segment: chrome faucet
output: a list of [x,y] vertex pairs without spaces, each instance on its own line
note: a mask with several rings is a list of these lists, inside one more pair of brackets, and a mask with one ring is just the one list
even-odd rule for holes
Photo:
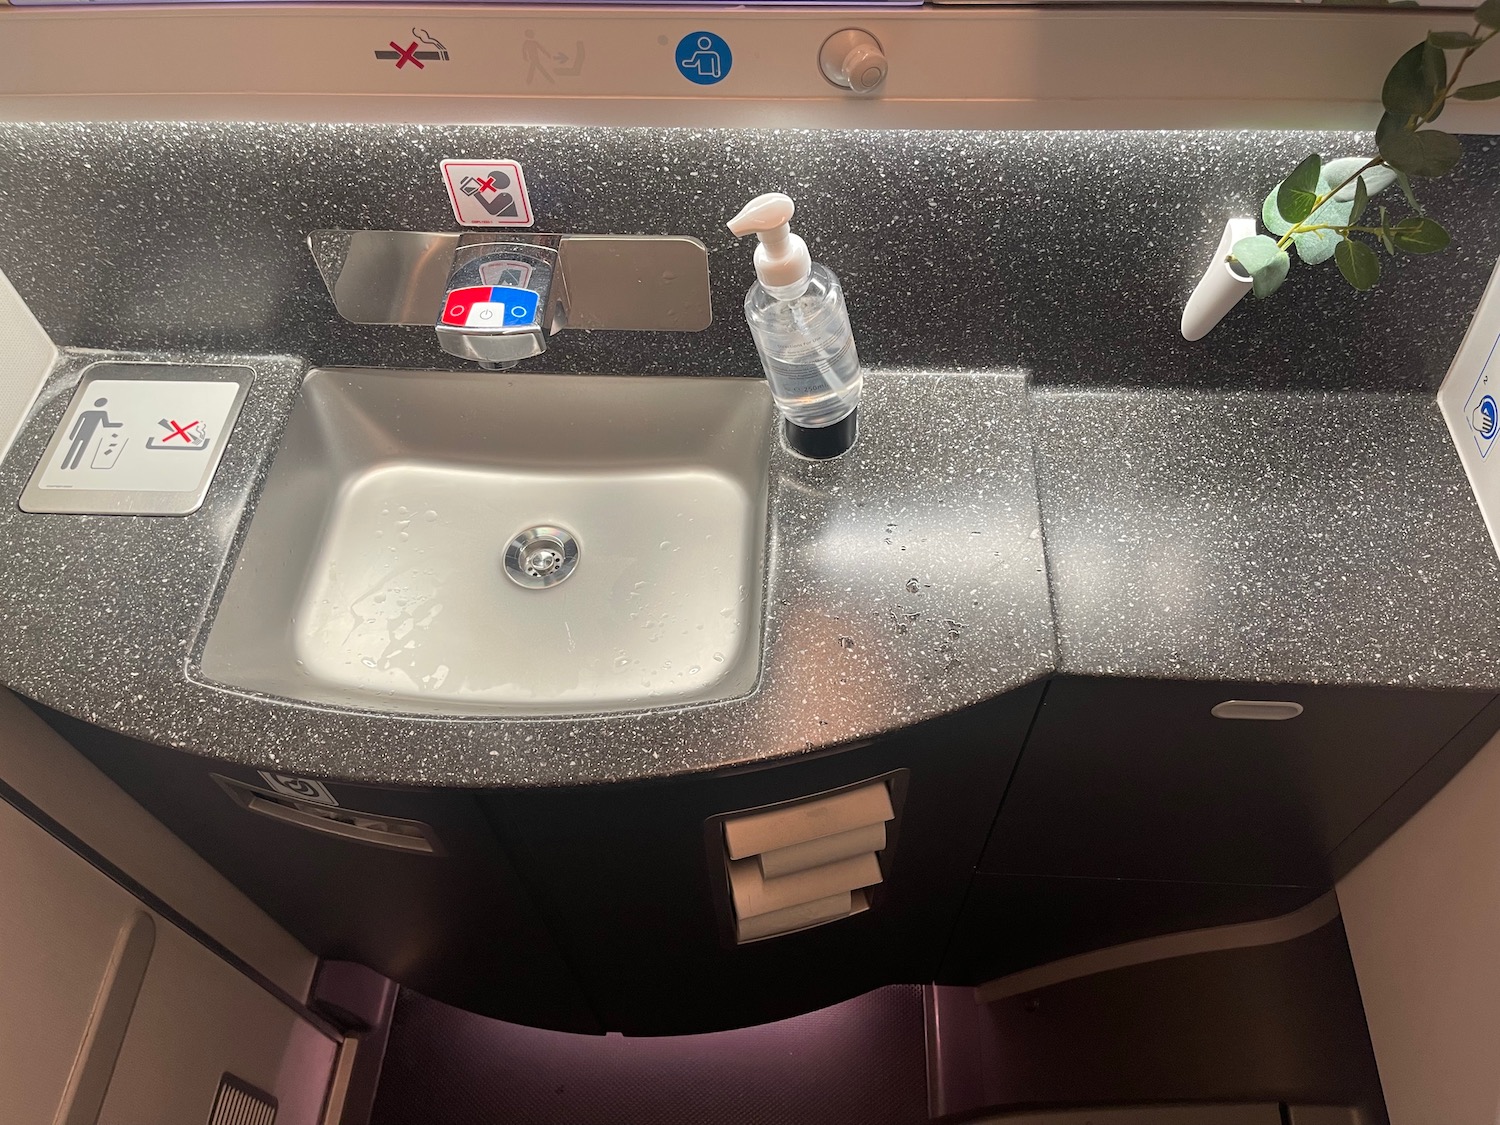
[[476,361],[485,369],[503,369],[545,352],[548,336],[565,324],[567,304],[559,266],[559,235],[490,234],[464,234],[459,240],[446,281],[443,305],[435,327],[441,347],[450,354]]
[[357,324],[433,325],[443,350],[489,369],[504,369],[545,352],[550,337],[564,329],[686,332],[704,330],[712,320],[707,248],[699,240],[686,236],[537,234],[525,232],[473,231],[462,234],[431,232],[326,230],[311,233],[308,244],[340,315]]

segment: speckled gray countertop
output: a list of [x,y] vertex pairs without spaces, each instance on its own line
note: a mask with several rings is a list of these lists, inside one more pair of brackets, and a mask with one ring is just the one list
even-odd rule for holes
[[284,771],[375,781],[478,786],[602,782],[720,768],[849,742],[979,702],[1053,673],[1500,690],[1500,650],[1489,628],[1500,610],[1500,567],[1434,404],[1423,396],[1333,392],[1286,393],[1029,389],[1020,374],[878,372],[868,377],[860,443],[848,457],[818,465],[772,449],[771,566],[760,687],[745,699],[678,709],[575,719],[450,720],[322,709],[218,689],[188,675],[190,659],[307,366],[300,358],[191,355],[113,357],[250,364],[258,376],[203,510],[186,518],[51,516],[21,513],[15,503],[80,374],[101,353],[68,352],[0,472],[0,534],[8,549],[0,590],[0,682],[44,704],[145,740]]
[[0,539],[8,545],[0,594],[0,682],[44,704],[145,740],[282,771],[411,784],[532,785],[610,781],[718,768],[844,743],[970,705],[1047,675],[1056,662],[1023,381],[1019,375],[876,373],[867,377],[861,439],[851,455],[811,464],[776,448],[771,453],[771,558],[759,689],[738,701],[582,719],[446,720],[321,709],[217,689],[189,678],[190,655],[307,366],[300,359],[201,355],[107,357],[249,364],[258,374],[203,509],[183,518],[34,515],[15,504],[82,371],[101,353],[67,354],[0,471]]
[[1166,678],[1500,689],[1500,647],[1493,626],[1500,617],[1500,565],[1436,404],[1425,396],[1354,392],[1302,393],[1036,389],[1031,397],[1046,546],[1053,592],[1060,672]]

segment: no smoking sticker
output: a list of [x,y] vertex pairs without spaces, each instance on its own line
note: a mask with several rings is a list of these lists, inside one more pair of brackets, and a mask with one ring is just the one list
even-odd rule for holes
[[522,167],[513,160],[444,160],[440,166],[456,220],[461,225],[475,227],[528,227],[534,224]]

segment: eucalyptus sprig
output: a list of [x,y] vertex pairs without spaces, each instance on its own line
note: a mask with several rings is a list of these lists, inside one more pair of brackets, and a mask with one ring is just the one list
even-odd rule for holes
[[[1317,153],[1306,157],[1266,200],[1261,219],[1273,236],[1257,234],[1235,242],[1229,260],[1250,276],[1256,296],[1267,297],[1282,285],[1290,270],[1289,246],[1308,265],[1333,257],[1343,277],[1357,290],[1369,290],[1378,280],[1382,264],[1372,245],[1353,236],[1367,236],[1388,253],[1429,254],[1449,246],[1449,232],[1422,211],[1410,179],[1442,177],[1457,164],[1463,151],[1454,135],[1428,126],[1441,115],[1450,97],[1472,102],[1500,98],[1500,80],[1461,87],[1458,80],[1471,56],[1500,33],[1500,0],[1487,0],[1474,11],[1475,25],[1471,32],[1434,31],[1398,59],[1381,88],[1384,113],[1374,134],[1378,154],[1367,159],[1343,159],[1325,163]],[[1385,206],[1378,209],[1378,223],[1365,219],[1371,197],[1392,183],[1398,184],[1412,213],[1394,220]],[[1449,52],[1458,52],[1456,63],[1449,68]]]

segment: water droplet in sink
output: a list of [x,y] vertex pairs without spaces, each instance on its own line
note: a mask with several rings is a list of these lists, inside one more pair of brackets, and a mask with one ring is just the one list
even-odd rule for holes
[[658,549],[664,551],[668,550],[671,546],[670,541],[662,541],[659,545]]
[[622,669],[626,667],[630,664],[630,660],[626,656],[621,656],[616,658],[614,663],[616,668]]
[[361,663],[367,667],[373,669],[376,667],[376,661],[369,657],[361,657]]
[[713,660],[716,662],[724,662],[724,655],[720,652],[714,652],[712,655]]
[[438,517],[438,511],[429,509],[425,512],[423,517],[426,522],[434,522]]
[[398,536],[399,541],[404,542],[408,541],[410,537],[408,532],[404,531],[401,531]]
[[700,666],[696,665],[692,665],[688,670],[688,675],[697,675],[701,670]]

